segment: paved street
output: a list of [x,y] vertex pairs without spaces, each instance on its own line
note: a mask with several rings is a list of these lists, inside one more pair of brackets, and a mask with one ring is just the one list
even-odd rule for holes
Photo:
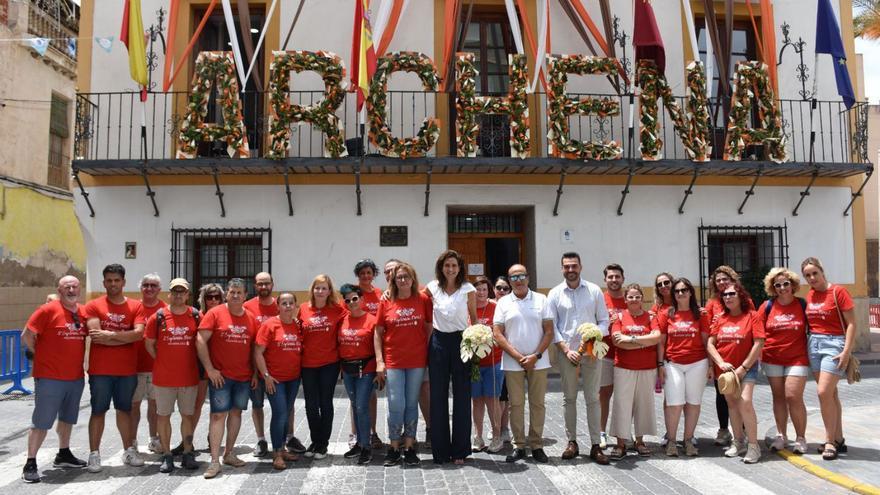
[[[558,459],[565,446],[563,430],[562,401],[558,379],[552,379],[547,397],[546,451],[551,458],[551,463],[541,466],[531,461],[510,465],[503,462],[507,449],[498,455],[477,454],[463,467],[432,465],[429,453],[422,453],[423,465],[419,468],[382,468],[380,452],[370,466],[362,467],[342,457],[349,431],[348,403],[340,383],[337,389],[334,437],[328,460],[299,462],[284,472],[274,472],[268,460],[257,460],[251,455],[255,438],[249,412],[245,416],[238,452],[249,464],[239,469],[226,468],[219,479],[203,480],[201,470],[193,472],[178,470],[171,476],[158,473],[158,456],[147,455],[147,467],[133,468],[121,464],[122,447],[110,411],[102,451],[105,468],[101,473],[52,469],[51,464],[58,442],[52,432],[37,458],[43,474],[43,483],[27,485],[18,480],[25,457],[26,437],[33,400],[1,398],[0,405],[0,492],[20,495],[53,493],[78,494],[179,493],[183,494],[270,493],[347,493],[380,494],[390,492],[413,494],[448,493],[616,493],[755,494],[766,493],[801,494],[807,492],[844,493],[848,490],[802,470],[765,449],[761,463],[752,466],[721,456],[721,449],[710,444],[716,429],[712,390],[708,387],[704,395],[704,409],[698,429],[701,457],[669,459],[660,453],[656,438],[647,438],[656,452],[651,458],[639,458],[633,454],[611,466],[597,466],[583,456],[575,462]],[[880,366],[864,367],[864,379],[859,385],[841,387],[849,454],[834,463],[824,462],[815,454],[804,456],[820,466],[876,486],[880,485],[876,460],[880,460],[880,444],[871,430],[880,411],[876,398],[880,392]],[[770,404],[770,389],[764,382],[756,389],[756,406],[762,435],[775,435]],[[80,424],[74,428],[72,449],[79,457],[87,457],[88,396],[83,397]],[[810,422],[809,439],[811,452],[822,433],[814,384],[810,383],[806,393]],[[301,394],[297,401],[297,435],[306,442],[308,435]],[[205,448],[206,419],[204,415],[197,434],[196,448]],[[148,437],[145,418],[141,424],[141,451]],[[384,401],[380,399],[380,429],[384,431]],[[204,469],[207,453],[198,456]],[[660,421],[660,396],[655,396]],[[586,433],[586,424],[582,421],[578,431]],[[581,438],[582,452],[587,439]]]

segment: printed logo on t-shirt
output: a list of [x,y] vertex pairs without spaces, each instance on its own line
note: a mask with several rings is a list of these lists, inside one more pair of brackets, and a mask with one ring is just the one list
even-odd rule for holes
[[238,325],[230,324],[225,332],[223,332],[223,338],[227,343],[244,344],[249,344],[249,337],[247,331],[247,327],[243,325]]
[[738,334],[741,328],[737,325],[730,325],[726,326],[722,326],[719,330],[718,337],[718,342],[739,342],[743,337]]
[[340,345],[347,346],[358,346],[366,341],[366,335],[358,336],[361,329],[351,328],[345,328],[340,331],[339,337],[339,341]]
[[643,325],[626,325],[625,328],[626,332],[625,333],[629,335],[643,335],[647,333],[647,328]]
[[696,336],[697,332],[693,321],[686,321],[681,321],[672,322],[668,329],[668,333],[672,336],[678,338],[688,338]]
[[110,329],[118,331],[121,330],[125,330],[129,329],[125,322],[128,316],[124,314],[119,314],[107,312],[106,319],[103,323],[104,328],[109,330]]
[[66,323],[64,329],[58,332],[58,336],[62,339],[67,340],[84,340],[86,333],[85,328],[75,323]]
[[256,321],[260,324],[264,323],[266,321],[271,318],[271,316],[265,315],[259,314],[261,315],[255,315],[255,317]]
[[194,338],[194,333],[191,327],[183,326],[184,327],[175,326],[167,327],[166,334],[164,337],[164,341],[167,345],[178,346],[188,346],[193,345]]
[[806,314],[810,316],[817,317],[822,319],[826,319],[829,315],[830,311],[824,309],[824,302],[820,303],[808,303]]
[[284,333],[281,339],[275,341],[276,345],[280,350],[285,351],[299,351],[301,347],[301,343],[299,339],[296,334],[290,333]]
[[367,312],[374,314],[378,311],[379,303],[375,302],[367,302],[365,305]]
[[794,314],[780,314],[774,315],[773,319],[766,325],[766,328],[774,330],[799,330],[801,327],[801,323]]
[[309,318],[309,325],[307,325],[309,331],[325,331],[329,330],[329,317],[325,315],[315,315],[310,317]]

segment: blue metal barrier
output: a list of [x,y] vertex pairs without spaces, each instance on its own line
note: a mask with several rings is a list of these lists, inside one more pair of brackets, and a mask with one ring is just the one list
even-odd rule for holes
[[21,340],[21,330],[4,330],[0,332],[0,381],[7,380],[12,380],[12,386],[1,393],[7,395],[16,392],[26,395],[33,393],[22,385],[22,380],[30,374],[31,370],[31,363],[24,354],[25,348]]

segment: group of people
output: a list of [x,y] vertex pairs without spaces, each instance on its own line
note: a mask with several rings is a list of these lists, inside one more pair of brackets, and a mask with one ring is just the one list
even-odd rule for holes
[[[827,437],[819,452],[829,461],[845,450],[837,385],[850,359],[855,333],[853,302],[845,288],[828,283],[820,260],[807,257],[800,270],[810,287],[805,300],[797,297],[801,277],[787,268],[773,268],[763,280],[769,300],[757,309],[733,268],[718,266],[708,282],[713,298],[701,309],[692,282],[664,272],[656,276],[651,309],[644,308],[645,290],[637,284],[626,285],[623,267],[613,263],[603,269],[605,290],[581,277],[581,258],[574,251],[561,255],[562,282],[546,295],[530,289],[527,267],[516,264],[494,282],[482,276],[469,283],[462,255],[449,249],[437,258],[433,280],[422,286],[412,265],[392,258],[383,266],[387,289],[373,286],[380,269],[369,259],[359,261],[353,271],[358,281],[336,288],[328,275],[316,276],[302,305],[290,291],[273,296],[274,283],[269,272],[255,275],[256,296],[246,301],[246,281],[232,278],[225,287],[208,283],[198,291],[198,309],[189,305],[192,290],[188,281],[178,277],[168,284],[168,304],[160,299],[160,276],[148,274],[140,280],[141,302],[124,296],[125,268],[115,263],[102,270],[105,295],[79,306],[80,281],[70,275],[59,280],[57,296],[33,312],[22,335],[34,364],[36,399],[22,479],[29,482],[41,481],[35,455],[56,420],[60,447],[53,466],[101,471],[100,447],[106,413],[113,402],[126,465],[144,466],[136,441],[142,400],[148,401],[149,449],[162,455],[160,472],[198,468],[192,443],[206,396],[209,400],[208,444],[211,458],[203,477],[214,478],[226,467],[246,465],[234,452],[243,413],[251,404],[258,458],[269,454],[263,409],[266,398],[272,410],[269,431],[273,467],[281,471],[300,457],[326,458],[333,426],[333,396],[340,374],[351,403],[352,431],[346,457],[370,464],[374,450],[385,447],[376,432],[377,390],[386,390],[388,438],[384,466],[420,464],[415,437],[421,407],[433,462],[462,464],[475,451],[499,452],[512,431],[513,450],[505,462],[517,462],[529,453],[537,463],[549,461],[543,447],[545,400],[552,352],[561,381],[567,443],[561,459],[578,458],[577,397],[580,389],[586,406],[590,459],[601,465],[625,457],[630,440],[638,456],[652,455],[643,436],[657,434],[654,407],[655,387],[662,386],[666,432],[661,443],[667,456],[679,456],[678,425],[684,413],[684,455],[698,456],[694,435],[706,382],[714,378],[719,429],[715,444],[726,445],[725,455],[757,463],[761,455],[752,396],[760,365],[771,386],[777,430],[771,449],[788,448],[787,427],[789,417],[795,429],[794,453],[806,452],[804,390],[808,375],[815,377]],[[77,458],[69,448],[71,429],[77,421],[85,374],[86,337],[91,404],[88,462]],[[475,323],[491,326],[496,346],[480,360],[478,377],[461,357],[462,331]],[[586,322],[598,326],[610,351],[598,359],[585,346],[578,328]],[[310,441],[308,449],[294,435],[294,402],[302,384]],[[180,444],[172,448],[170,419],[176,405],[180,418]],[[482,435],[487,414],[491,430],[488,446]],[[524,428],[528,401],[529,429]]]

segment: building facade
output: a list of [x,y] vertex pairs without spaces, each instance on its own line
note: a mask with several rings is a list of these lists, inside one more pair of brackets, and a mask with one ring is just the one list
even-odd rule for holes
[[[74,172],[84,186],[76,194],[77,211],[88,249],[89,292],[100,292],[100,269],[110,262],[123,262],[131,273],[128,290],[135,291],[139,275],[157,270],[163,277],[186,276],[197,284],[272,270],[278,289],[304,291],[317,273],[329,273],[339,284],[353,279],[351,269],[358,260],[398,258],[412,262],[426,283],[432,276],[435,257],[447,246],[465,254],[469,275],[499,276],[514,261],[528,266],[535,289],[546,290],[560,282],[559,255],[567,250],[581,253],[586,278],[600,280],[603,266],[616,261],[625,267],[627,280],[650,288],[657,272],[667,271],[700,284],[719,263],[736,267],[754,289],[770,266],[797,266],[808,255],[822,258],[831,281],[847,286],[859,301],[863,329],[867,323],[865,206],[860,193],[868,169],[863,107],[846,110],[836,93],[829,60],[820,59],[816,141],[812,161],[809,150],[810,101],[803,98],[792,51],[783,54],[779,75],[779,103],[787,139],[787,160],[779,165],[765,158],[763,146],[751,148],[741,163],[721,160],[729,99],[713,96],[713,157],[705,164],[689,161],[666,113],[661,108],[664,160],[641,161],[638,124],[630,135],[628,121],[639,108],[628,105],[633,87],[614,77],[571,76],[566,87],[570,96],[605,95],[620,104],[621,115],[569,117],[571,137],[580,140],[616,140],[625,151],[618,160],[602,161],[564,159],[547,153],[547,94],[541,87],[528,97],[531,150],[525,159],[511,157],[508,117],[480,114],[476,158],[456,158],[455,93],[425,92],[415,74],[396,73],[390,80],[387,107],[390,130],[399,137],[414,137],[423,118],[434,116],[440,121],[438,142],[424,159],[382,157],[371,143],[361,158],[355,95],[349,93],[336,113],[344,128],[349,157],[323,158],[323,135],[310,125],[294,126],[290,146],[282,160],[268,160],[269,68],[276,50],[332,51],[350,66],[352,2],[340,0],[307,3],[285,48],[284,44],[297,5],[281,2],[266,26],[265,41],[254,66],[259,80],[250,79],[241,98],[250,158],[229,158],[224,144],[200,143],[194,159],[176,159],[178,137],[190,92],[196,55],[201,51],[228,50],[229,37],[220,11],[209,16],[202,33],[167,94],[161,92],[164,43],[177,55],[183,52],[209,1],[181,0],[175,40],[153,36],[153,91],[141,106],[122,46],[107,52],[92,45],[81,53],[77,113],[88,137],[77,141]],[[483,0],[462,11],[459,51],[473,52],[480,72],[475,84],[479,95],[507,94],[508,55],[517,52],[502,0]],[[420,51],[442,66],[445,0],[409,2],[388,51]],[[683,99],[690,44],[679,0],[654,0],[653,4],[666,52],[666,76],[675,96]],[[797,0],[774,1],[777,38],[783,39],[782,25],[811,50],[816,18]],[[566,14],[552,1],[550,12],[552,54],[591,54]],[[731,61],[760,60],[757,38],[745,5],[735,5]],[[82,36],[101,37],[118,31],[122,8],[96,8],[93,1],[83,1]],[[632,7],[615,1],[612,39],[625,39],[615,50],[632,80]],[[291,74],[291,102],[311,105],[322,99],[323,83],[315,73]],[[272,2],[250,1],[251,34],[256,45]],[[850,0],[836,2],[850,59],[854,61]],[[702,1],[692,4],[700,54],[705,57],[706,24]],[[144,24],[160,31],[157,12],[163,2],[143,1]],[[537,32],[536,1],[524,1],[530,31]],[[585,2],[591,15],[602,25],[598,2]],[[212,99],[208,105],[209,122],[220,112]],[[146,141],[140,135],[141,115],[146,125]]]

